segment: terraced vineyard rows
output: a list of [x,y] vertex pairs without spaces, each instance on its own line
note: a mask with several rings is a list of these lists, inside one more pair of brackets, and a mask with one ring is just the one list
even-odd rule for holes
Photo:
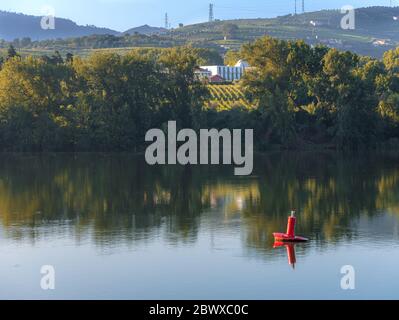
[[241,89],[238,85],[230,84],[225,85],[207,85],[211,96],[208,102],[208,107],[215,108],[218,110],[228,110],[234,107],[240,107],[238,106],[244,107],[250,109],[254,107],[246,98]]

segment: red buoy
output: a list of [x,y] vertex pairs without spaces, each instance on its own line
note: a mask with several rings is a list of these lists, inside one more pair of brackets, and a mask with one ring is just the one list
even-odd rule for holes
[[295,211],[291,211],[291,215],[288,219],[287,233],[275,233],[273,234],[276,242],[304,242],[308,241],[308,239],[303,237],[297,236],[295,236],[295,228],[296,222]]

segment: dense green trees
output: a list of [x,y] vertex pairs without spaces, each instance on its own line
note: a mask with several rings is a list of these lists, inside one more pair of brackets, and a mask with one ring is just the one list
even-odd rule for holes
[[1,144],[3,148],[16,150],[37,149],[41,150],[51,146],[63,149],[67,143],[63,136],[66,118],[68,117],[69,107],[73,105],[75,98],[71,90],[75,87],[73,70],[69,66],[62,63],[50,63],[43,60],[30,57],[22,59],[17,56],[6,60],[0,73],[0,98]]
[[53,39],[49,39],[38,41],[33,41],[29,38],[14,39],[12,42],[0,42],[0,47],[5,47],[11,44],[16,48],[33,49],[58,48],[87,49],[113,48],[136,47],[170,47],[184,44],[187,42],[173,39],[169,36],[153,35],[147,35],[137,33],[133,34],[124,34],[119,36],[108,34],[95,34],[87,36]]
[[97,149],[114,150],[132,150],[138,143],[143,131],[149,128],[151,124],[151,118],[150,113],[154,113],[154,109],[159,107],[162,92],[158,91],[161,75],[152,61],[135,55],[122,56],[111,53],[93,54],[88,60],[75,59],[73,66],[79,83],[77,97],[78,112],[83,116],[79,118],[79,126],[82,130],[82,135],[88,137],[85,148],[93,147]]
[[344,52],[323,47],[311,47],[300,41],[283,41],[266,37],[244,47],[240,54],[247,59],[253,68],[244,80],[244,86],[249,96],[257,102],[262,123],[257,133],[268,143],[277,143],[288,146],[302,142],[332,144],[339,148],[356,148],[362,146],[370,146],[397,136],[398,110],[399,50],[386,53],[383,62],[366,57],[362,57],[350,52]]
[[108,52],[95,53],[85,59],[68,55],[64,58],[56,51],[52,56],[22,58],[12,47],[1,64],[0,79],[0,150],[113,151],[137,151],[145,148],[144,137],[147,130],[154,127],[161,128],[170,120],[177,120],[180,127],[251,128],[255,129],[257,148],[261,149],[276,145],[287,147],[305,147],[317,145],[339,148],[355,148],[396,143],[399,139],[399,49],[386,52],[382,61],[319,46],[312,47],[301,41],[285,41],[265,37],[243,47],[241,51],[230,54],[226,59],[243,58],[251,64],[242,83],[242,88],[254,107],[249,109],[238,105],[222,112],[213,109],[205,102],[210,99],[207,87],[196,79],[194,72],[196,66],[220,59],[208,50],[183,47],[168,49],[138,49],[124,55]]
[[241,53],[238,51],[233,50],[228,50],[224,56],[224,64],[228,66],[235,66],[237,62],[241,59]]
[[16,57],[8,59],[4,64],[0,73],[0,144],[3,150],[72,150],[135,151],[143,148],[144,135],[151,127],[160,127],[170,119],[175,119],[185,126],[193,126],[199,115],[206,92],[205,86],[195,80],[193,71],[198,57],[192,48],[179,48],[162,51],[155,59],[153,55],[141,55],[136,52],[122,56],[114,53],[96,53],[86,59],[68,57],[65,61],[57,53],[53,57],[39,58],[28,57],[23,59]]

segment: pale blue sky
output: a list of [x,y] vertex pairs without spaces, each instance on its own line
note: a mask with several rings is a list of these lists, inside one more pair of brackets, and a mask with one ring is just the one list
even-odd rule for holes
[[[124,31],[129,28],[145,24],[156,26],[163,26],[165,13],[168,12],[172,26],[176,26],[180,23],[189,24],[208,20],[208,7],[210,2],[215,3],[215,17],[221,19],[270,17],[292,13],[294,9],[294,0],[1,0],[0,10],[4,10],[37,15],[42,15],[44,5],[54,7],[57,16],[71,19],[80,24],[92,24],[98,26],[111,28],[120,31]],[[306,0],[306,7],[308,11],[326,8],[339,8],[344,5],[352,5],[356,7],[376,5],[389,5],[391,0]],[[392,3],[399,5],[399,0],[393,0]]]

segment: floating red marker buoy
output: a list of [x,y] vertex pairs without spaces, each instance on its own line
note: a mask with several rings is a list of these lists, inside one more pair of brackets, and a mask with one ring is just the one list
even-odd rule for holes
[[308,239],[303,237],[297,236],[295,236],[295,232],[296,218],[295,216],[296,212],[292,210],[291,215],[288,219],[287,233],[275,233],[273,234],[276,242],[304,242],[308,241]]

